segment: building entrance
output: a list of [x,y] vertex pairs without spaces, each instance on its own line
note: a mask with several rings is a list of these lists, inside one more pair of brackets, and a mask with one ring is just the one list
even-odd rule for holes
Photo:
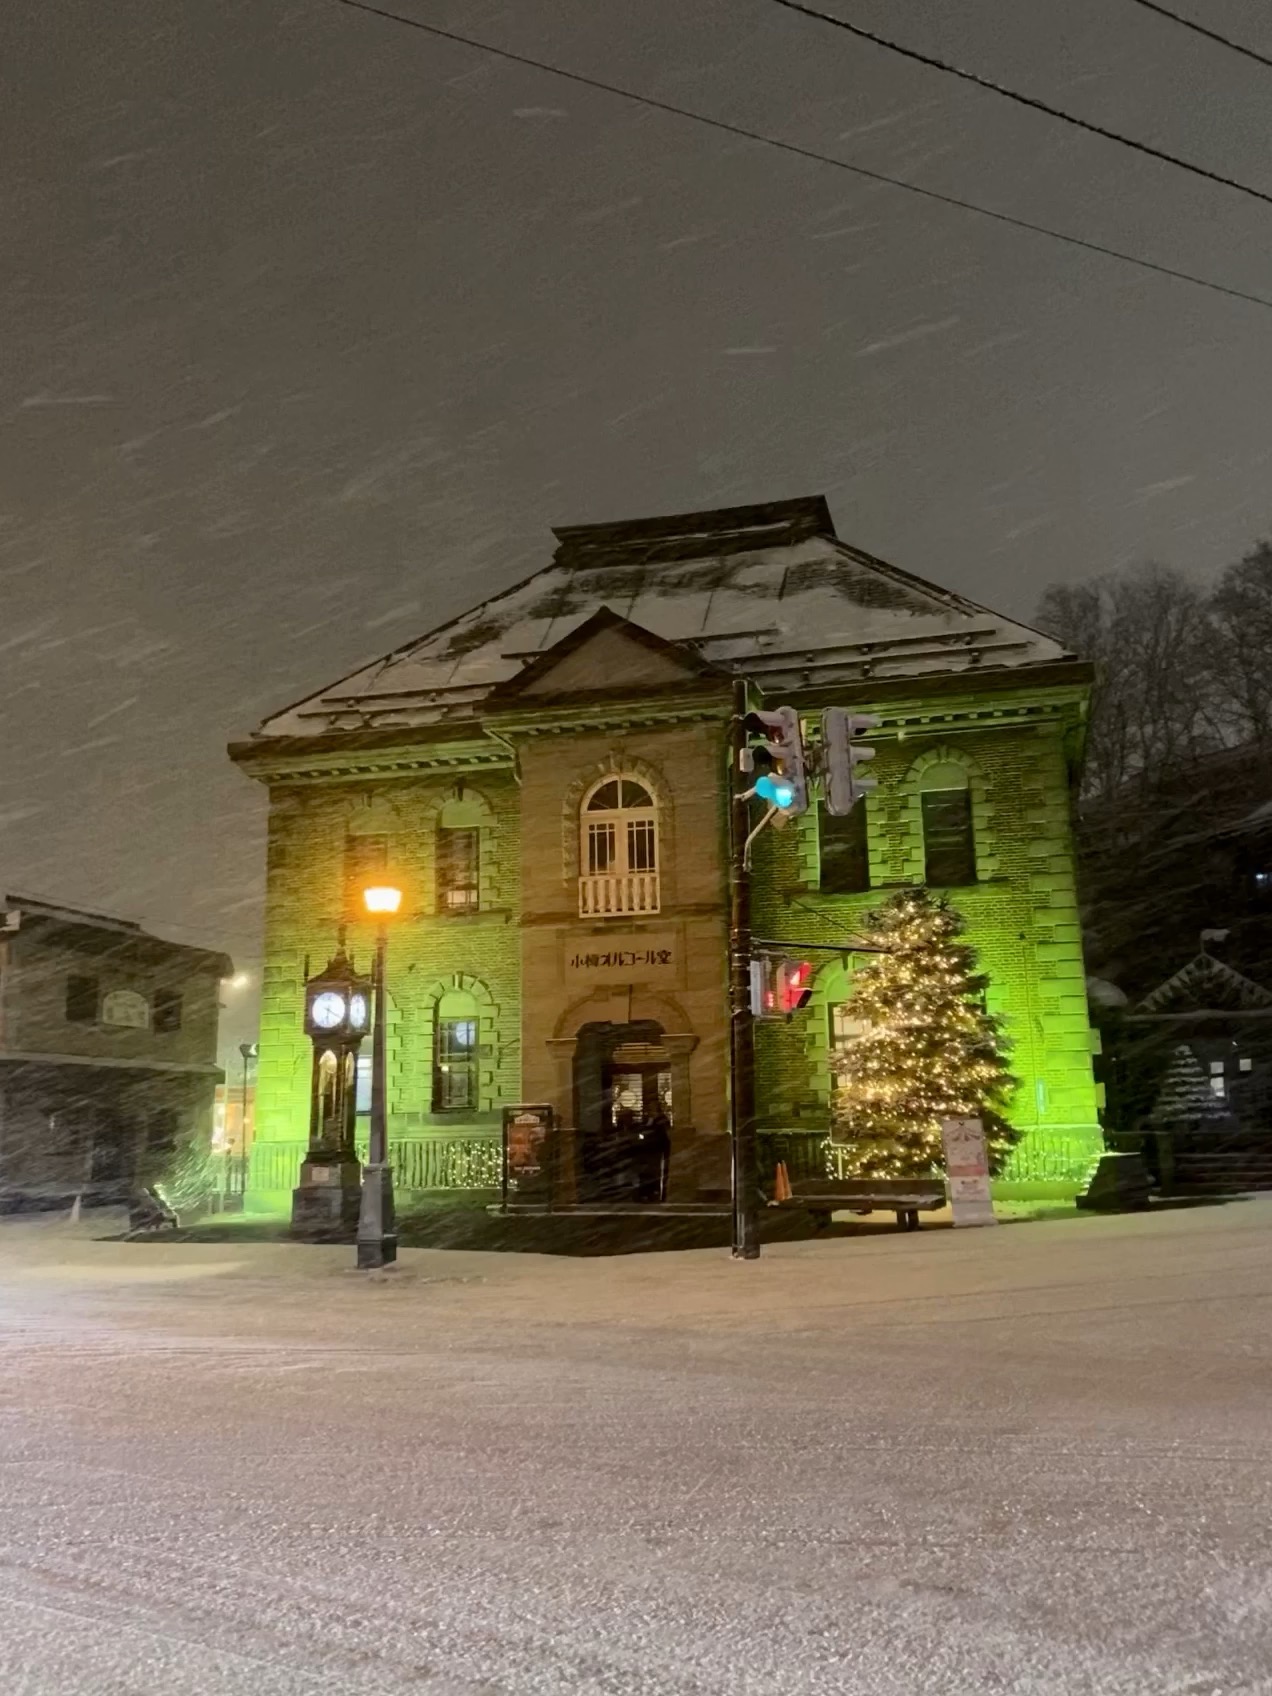
[[580,1031],[575,1056],[576,1167],[580,1201],[657,1202],[665,1199],[673,1112],[670,1057],[662,1042],[662,1028],[654,1022],[626,1024],[589,1024]]

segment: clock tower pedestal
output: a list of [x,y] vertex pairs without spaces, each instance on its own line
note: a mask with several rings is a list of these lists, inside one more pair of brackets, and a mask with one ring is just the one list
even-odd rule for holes
[[291,1234],[304,1240],[353,1240],[358,1223],[361,1188],[361,1166],[355,1150],[357,1053],[368,1027],[371,1002],[371,981],[359,976],[345,953],[342,935],[335,955],[323,971],[307,980],[305,987],[305,1028],[314,1046],[311,1076],[309,1145],[292,1198]]

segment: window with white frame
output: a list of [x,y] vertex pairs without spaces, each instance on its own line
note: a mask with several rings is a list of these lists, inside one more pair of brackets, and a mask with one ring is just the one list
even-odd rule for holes
[[585,796],[580,815],[580,913],[591,917],[658,911],[660,902],[658,808],[647,786],[633,777],[617,774],[602,779]]
[[443,1112],[477,1108],[479,1093],[479,1021],[476,999],[467,991],[449,991],[437,1001],[435,1015],[433,1111]]

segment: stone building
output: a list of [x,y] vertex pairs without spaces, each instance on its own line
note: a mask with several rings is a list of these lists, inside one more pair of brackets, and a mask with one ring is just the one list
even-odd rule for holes
[[99,1199],[119,1199],[131,1185],[167,1177],[185,1149],[210,1146],[215,1088],[224,1077],[216,1062],[220,983],[232,970],[226,956],[154,937],[130,921],[18,896],[8,896],[0,910],[0,1208],[56,1203],[80,1192]]
[[[916,881],[947,889],[965,916],[1016,1044],[1017,1182],[1076,1188],[1100,1143],[1073,869],[1069,806],[1089,683],[1088,669],[1048,638],[840,542],[821,497],[653,520],[560,529],[551,564],[463,616],[269,719],[231,757],[270,790],[266,964],[250,1205],[282,1209],[295,1181],[308,1125],[309,1045],[302,1028],[303,971],[328,959],[341,923],[360,966],[372,951],[358,892],[387,872],[406,892],[390,941],[389,1106],[393,1166],[405,1192],[480,1188],[496,1182],[502,1105],[547,1102],[562,1124],[563,1192],[594,1196],[607,1182],[606,1128],[615,1101],[671,1116],[670,1194],[686,1198],[727,1183],[727,746],[732,678],[745,674],[770,703],[845,704],[880,714],[877,794],[846,821],[810,814],[762,842],[755,869],[756,935],[835,944],[884,891]],[[850,962],[828,953],[813,1007],[789,1025],[759,1031],[758,1084],[762,1131],[816,1148],[827,1129],[831,1044],[850,1038],[841,1010]]]

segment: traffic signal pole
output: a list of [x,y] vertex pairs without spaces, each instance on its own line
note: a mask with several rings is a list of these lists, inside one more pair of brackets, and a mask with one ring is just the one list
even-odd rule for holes
[[750,990],[751,934],[750,876],[747,849],[750,826],[747,793],[738,784],[743,752],[747,746],[748,685],[744,678],[734,682],[730,751],[730,1010],[731,1068],[730,1115],[732,1184],[732,1258],[751,1261],[760,1257],[759,1229],[758,1160],[755,1101],[754,1024]]

